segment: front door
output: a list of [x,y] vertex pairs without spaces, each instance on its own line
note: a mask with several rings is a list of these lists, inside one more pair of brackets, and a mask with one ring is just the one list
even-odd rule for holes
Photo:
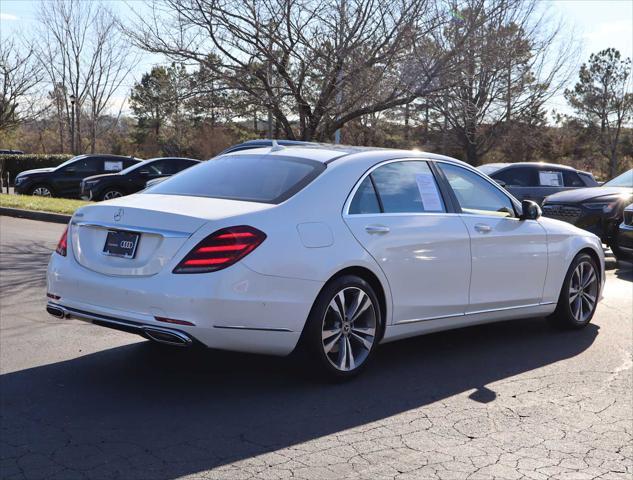
[[508,196],[497,186],[475,172],[454,164],[438,162],[438,167],[444,174],[461,208],[461,219],[467,227],[471,241],[472,268],[468,313],[526,306],[540,303],[547,271],[548,258],[547,239],[545,230],[537,220],[522,220],[518,218],[515,206]]
[[405,323],[464,314],[467,305],[470,274],[470,242],[468,232],[458,214],[449,212],[438,188],[436,180],[426,161],[416,160],[403,160],[380,165],[363,179],[351,201],[345,220],[356,238],[376,261],[388,279],[393,301],[393,323]]
[[57,193],[62,196],[69,197],[78,197],[80,193],[80,185],[82,180],[87,177],[103,173],[103,159],[96,157],[82,158],[64,167],[61,170],[54,187]]

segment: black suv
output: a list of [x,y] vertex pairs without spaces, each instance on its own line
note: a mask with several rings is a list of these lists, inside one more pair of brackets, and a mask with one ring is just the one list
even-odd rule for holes
[[148,181],[157,178],[170,176],[201,162],[193,159],[165,157],[146,160],[117,173],[92,176],[84,179],[81,183],[81,198],[95,200],[107,200],[131,194],[144,189]]
[[69,160],[56,167],[23,171],[17,175],[14,181],[15,193],[22,194],[45,196],[78,197],[80,192],[80,184],[83,179],[89,176],[112,172],[118,172],[142,161],[136,158],[113,155],[80,155]]
[[580,171],[568,166],[535,162],[520,162],[518,163],[495,163],[483,165],[477,168],[501,185],[519,200],[531,200],[541,204],[546,196],[565,190],[588,187],[595,187],[599,185],[591,173]]
[[591,232],[601,238],[602,242],[611,247],[614,254],[617,258],[622,258],[616,239],[618,234],[618,226],[622,222],[624,207],[630,203],[633,198],[633,170],[628,171],[598,187],[562,192],[549,196],[544,200],[542,209],[544,216],[566,221]]

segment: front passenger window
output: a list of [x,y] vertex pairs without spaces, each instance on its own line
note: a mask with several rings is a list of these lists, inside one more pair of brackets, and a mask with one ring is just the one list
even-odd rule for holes
[[437,165],[445,175],[457,199],[463,213],[479,215],[489,215],[507,217],[511,217],[515,216],[513,203],[508,196],[507,196],[496,187],[479,175],[464,168],[455,165],[437,162]]

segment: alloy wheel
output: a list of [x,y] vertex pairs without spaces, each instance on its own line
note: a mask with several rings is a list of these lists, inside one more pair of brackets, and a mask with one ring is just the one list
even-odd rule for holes
[[322,326],[322,344],[323,350],[330,363],[339,371],[352,371],[362,365],[367,359],[376,339],[377,323],[377,317],[375,307],[369,295],[360,288],[356,287],[347,287],[340,290],[331,300],[324,315]]
[[37,196],[50,197],[52,196],[51,192],[48,188],[43,186],[38,186],[40,187],[37,187],[33,190],[32,195]]
[[115,190],[110,190],[105,193],[103,197],[104,200],[108,200],[121,197],[124,195],[120,192]]
[[571,278],[569,290],[569,303],[572,314],[576,322],[583,323],[592,315],[596,305],[598,293],[598,277],[594,267],[590,262],[582,261],[576,267]]

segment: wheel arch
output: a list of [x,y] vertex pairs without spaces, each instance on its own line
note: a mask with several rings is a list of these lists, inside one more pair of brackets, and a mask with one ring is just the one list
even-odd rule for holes
[[599,270],[601,280],[604,273],[600,255],[596,251],[595,249],[589,246],[585,246],[576,253],[573,258],[576,258],[580,254],[585,253],[591,256],[595,262]]
[[388,291],[383,284],[377,275],[367,267],[359,266],[348,266],[336,272],[326,281],[321,290],[328,284],[336,279],[346,275],[356,275],[369,283],[378,298],[382,320],[380,330],[380,334],[379,342],[384,335],[387,323],[387,316],[388,310],[387,305]]
[[38,181],[39,180],[34,181],[30,187],[28,189],[29,194],[33,196],[33,191],[38,187],[44,187],[48,188],[51,193],[51,196],[57,196],[57,191],[51,182],[48,180],[42,179],[44,180]]

